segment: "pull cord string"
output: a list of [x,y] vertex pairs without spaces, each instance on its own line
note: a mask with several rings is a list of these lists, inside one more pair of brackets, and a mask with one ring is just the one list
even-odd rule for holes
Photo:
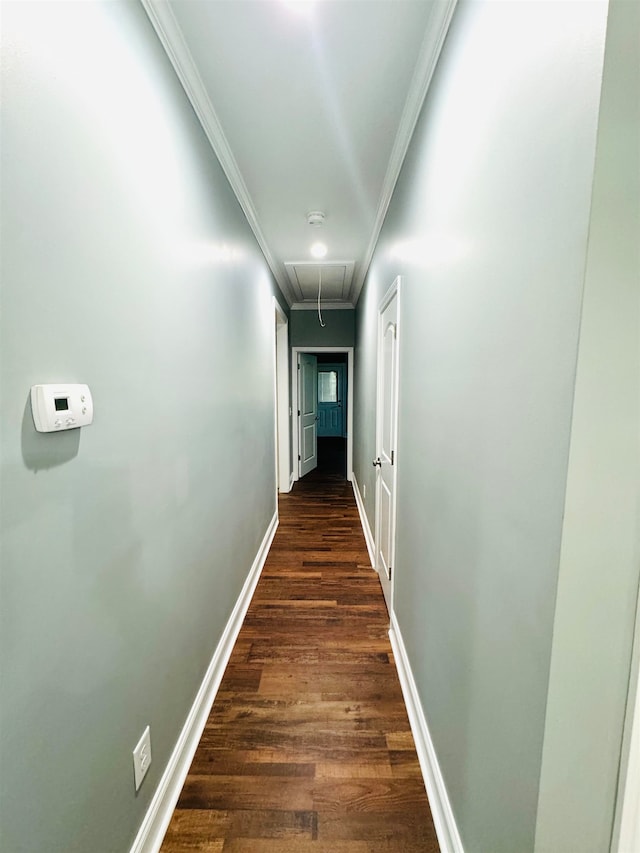
[[322,277],[322,268],[320,265],[319,272],[319,278],[318,301],[318,314],[320,326],[324,328],[326,324],[323,321],[321,311],[321,299]]

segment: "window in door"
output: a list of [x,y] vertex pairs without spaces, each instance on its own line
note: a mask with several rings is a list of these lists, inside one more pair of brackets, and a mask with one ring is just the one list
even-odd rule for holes
[[338,381],[337,372],[333,370],[327,371],[322,371],[319,367],[318,372],[318,403],[338,403]]

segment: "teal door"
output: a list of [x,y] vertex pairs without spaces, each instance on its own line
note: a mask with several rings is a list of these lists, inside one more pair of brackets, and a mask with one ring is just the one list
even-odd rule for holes
[[346,435],[346,420],[345,415],[346,393],[346,373],[344,364],[318,364],[318,425],[317,436],[322,437],[342,437]]

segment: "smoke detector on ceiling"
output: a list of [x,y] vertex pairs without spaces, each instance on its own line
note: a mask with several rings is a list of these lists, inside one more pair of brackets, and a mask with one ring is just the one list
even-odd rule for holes
[[319,226],[323,225],[325,218],[325,214],[320,211],[313,211],[308,213],[307,218],[308,224],[312,226]]

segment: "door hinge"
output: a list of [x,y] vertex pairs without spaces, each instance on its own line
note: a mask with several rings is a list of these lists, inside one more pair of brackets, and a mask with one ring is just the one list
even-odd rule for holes
[[298,410],[297,414],[298,414],[299,417],[301,413],[301,410]]
[[391,453],[391,465],[394,465],[394,450],[392,450]]
[[301,455],[299,453],[298,457],[298,460],[301,461]]

